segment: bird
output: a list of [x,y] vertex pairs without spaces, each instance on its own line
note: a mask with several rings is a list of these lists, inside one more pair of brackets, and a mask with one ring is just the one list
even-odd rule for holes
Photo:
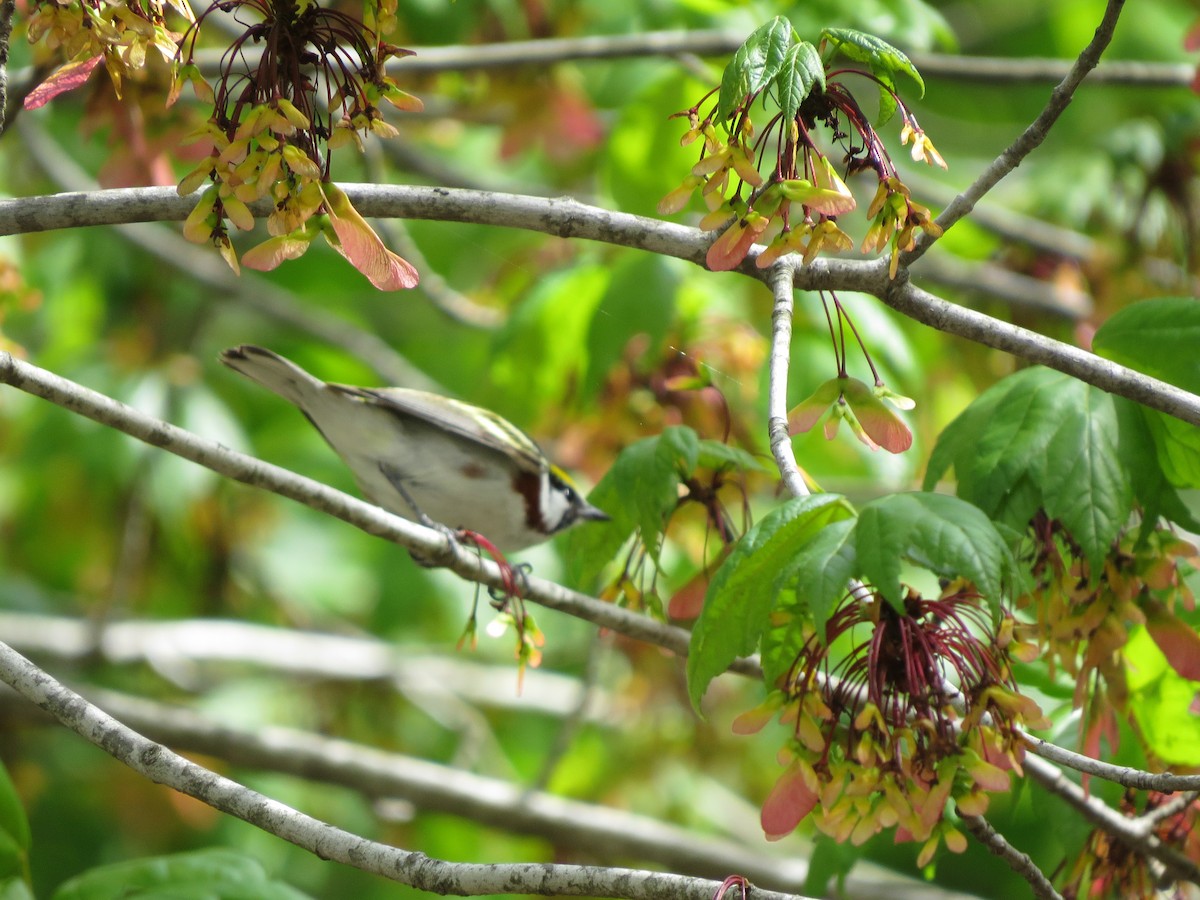
[[398,387],[358,387],[324,382],[281,355],[262,347],[246,344],[222,351],[220,362],[298,407],[352,472],[363,495],[378,506],[410,520],[481,535],[503,554],[531,547],[579,523],[608,521],[609,515],[586,501],[567,474],[551,462],[527,433],[492,411],[430,392]]

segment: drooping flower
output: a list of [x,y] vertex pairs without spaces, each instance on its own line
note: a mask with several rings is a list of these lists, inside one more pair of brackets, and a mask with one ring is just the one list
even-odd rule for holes
[[912,442],[912,433],[905,424],[882,400],[887,400],[898,408],[909,409],[915,405],[912,400],[890,391],[881,383],[873,390],[860,380],[844,375],[825,382],[812,394],[789,412],[789,431],[793,434],[809,431],[825,413],[830,412],[824,428],[826,438],[831,439],[836,435],[839,423],[845,421],[860,441],[873,450],[881,447],[893,453],[900,453],[910,449]]
[[915,125],[915,119],[905,122],[901,132],[901,145],[907,145],[911,139],[913,146],[911,152],[912,159],[917,162],[924,161],[929,164],[939,166],[944,169],[949,168],[924,131]]
[[818,829],[838,841],[859,845],[886,828],[895,828],[896,840],[921,842],[920,862],[928,862],[940,845],[956,853],[965,849],[964,838],[944,816],[951,802],[967,815],[986,811],[988,794],[1008,790],[1011,771],[1018,771],[1024,748],[1019,727],[1041,727],[1047,724],[1033,701],[1007,699],[1017,694],[1003,649],[997,645],[992,617],[970,586],[955,582],[938,599],[925,599],[911,589],[898,607],[875,595],[848,594],[819,633],[813,632],[804,643],[781,686],[762,706],[737,719],[735,730],[742,734],[756,729],[773,710],[780,709],[780,721],[793,726],[793,735],[779,755],[785,768],[762,806],[762,824],[768,839],[780,838],[809,816]]
[[344,192],[331,183],[321,185],[333,234],[325,233],[332,246],[371,281],[379,290],[392,290],[415,287],[419,281],[419,273],[412,265],[386,247],[376,233],[352,205]]

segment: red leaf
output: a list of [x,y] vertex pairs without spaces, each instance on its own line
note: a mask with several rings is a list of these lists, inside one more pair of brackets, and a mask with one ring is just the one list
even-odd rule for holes
[[259,271],[270,271],[279,266],[283,261],[299,258],[307,251],[316,232],[310,235],[294,233],[271,238],[245,252],[242,256],[242,264],[247,268]]
[[1180,676],[1193,681],[1200,681],[1200,634],[1181,620],[1159,603],[1154,602],[1146,605],[1147,619],[1146,628],[1155,643],[1162,652],[1171,666]]
[[419,281],[419,274],[411,264],[388,249],[367,222],[353,207],[344,192],[329,183],[322,185],[330,220],[338,241],[329,243],[380,290],[393,290],[415,287]]
[[1193,23],[1185,35],[1184,42],[1184,49],[1192,52],[1200,50],[1200,20]]
[[28,94],[24,100],[24,109],[33,110],[41,107],[58,95],[74,89],[85,83],[93,70],[104,58],[103,53],[84,60],[73,60],[61,66]]
[[667,611],[669,618],[676,620],[689,620],[697,618],[701,613],[710,578],[705,571],[700,571],[682,587],[672,595],[668,604]]
[[912,446],[912,434],[905,424],[892,411],[867,385],[858,379],[848,378],[843,380],[843,392],[862,428],[874,443],[891,453],[902,453]]
[[809,787],[799,764],[794,762],[787,768],[774,785],[763,806],[761,814],[761,824],[768,840],[779,840],[792,832],[817,804],[818,794]]
[[758,236],[765,230],[770,221],[765,217],[750,211],[745,217],[734,222],[710,247],[706,255],[706,263],[711,271],[728,271],[737,267],[742,261]]

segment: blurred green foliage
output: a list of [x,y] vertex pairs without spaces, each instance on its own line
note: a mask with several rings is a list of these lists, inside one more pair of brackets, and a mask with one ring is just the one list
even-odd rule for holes
[[[482,226],[411,221],[404,228],[448,287],[504,317],[494,331],[456,321],[423,292],[381,295],[331,251],[319,247],[269,276],[301,310],[329,314],[377,336],[449,393],[498,411],[534,434],[560,463],[590,485],[601,481],[619,450],[678,424],[766,459],[765,359],[771,300],[762,286],[628,250]],[[25,395],[0,390],[0,593],[3,610],[92,620],[217,618],[382,638],[412,655],[450,655],[475,598],[471,586],[414,565],[405,553],[307,509],[215,476]],[[20,285],[0,284],[0,339],[41,366],[238,449],[353,492],[352,480],[302,415],[216,365],[219,350],[245,341],[272,347],[328,380],[375,385],[380,377],[321,333],[265,315],[252,303],[103,229],[0,239],[0,272],[16,271]],[[654,57],[420,75],[411,86],[431,107],[425,116],[396,120],[416,163],[388,170],[391,182],[429,183],[434,160],[472,184],[573,197],[648,216],[694,161],[669,115],[697,101],[726,60],[679,61]],[[963,223],[947,243],[957,254],[1090,291],[1097,319],[1164,290],[1140,263],[1150,254],[1188,265],[1180,200],[1156,174],[1169,161],[1195,166],[1196,98],[1187,89],[1096,86],[1083,89],[1045,145],[988,199],[1094,238],[1101,250],[1086,266]],[[754,810],[777,774],[773,741],[732,737],[727,722],[762,690],[739,679],[719,679],[700,722],[691,712],[676,663],[653,649],[595,636],[593,627],[541,610],[546,670],[582,678],[592,651],[602,656],[598,686],[634,713],[582,726],[550,774],[554,790],[719,832],[733,790],[742,840],[760,842]],[[812,40],[823,26],[870,30],[913,54],[937,50],[1012,58],[1072,58],[1091,36],[1100,8],[1094,3],[927,4],[919,0],[774,4],[733,0],[548,0],[542,3],[405,0],[400,44],[428,45],[722,27],[746,32],[783,13]],[[5,726],[0,751],[30,818],[32,889],[43,897],[96,866],[205,847],[234,847],[259,861],[265,896],[289,896],[281,881],[313,897],[391,898],[415,893],[318,859],[146,782],[60,729]],[[475,710],[466,725],[438,715],[401,691],[296,678],[254,664],[207,666],[195,677],[146,663],[122,665],[47,657],[48,669],[73,681],[194,703],[225,721],[302,726],[530,784],[548,762],[562,719],[521,708],[513,671],[511,705]],[[844,296],[888,386],[915,399],[913,450],[901,456],[870,452],[846,436],[829,443],[815,430],[794,440],[799,461],[820,484],[859,503],[916,485],[938,432],[981,391],[1016,366],[1012,359],[905,321],[870,298]],[[348,791],[230,766],[230,776],[346,829],[452,860],[576,859],[580,854],[441,814],[382,821],[370,802]],[[991,84],[926,74],[927,96],[910,100],[951,168],[925,177],[959,189],[1038,113],[1050,90],[1046,83]],[[100,80],[30,116],[90,172],[136,150],[110,120],[107,81]],[[1047,871],[1079,850],[1080,822],[1029,786],[994,805],[994,824]],[[1196,12],[1183,0],[1140,7],[1121,21],[1111,58],[1185,61],[1179,39]],[[800,399],[836,372],[817,298],[798,295],[789,397]],[[930,873],[943,886],[1016,897],[1025,884],[975,844],[961,857],[943,854]],[[14,197],[62,189],[27,151],[15,126],[0,143],[0,190]],[[669,597],[714,557],[696,517],[664,551],[659,597]],[[946,297],[1070,341],[1076,323],[977,293],[945,289]],[[855,854],[911,873],[915,850],[882,835]],[[1142,728],[1168,727],[1157,704],[1178,685],[1146,676]],[[747,505],[760,517],[777,503],[768,477],[746,476]],[[558,577],[565,570],[562,541],[527,554],[539,575]],[[24,833],[0,794],[5,861],[24,852]],[[511,665],[512,641],[485,637],[469,660]],[[340,150],[341,178],[365,178],[351,150]],[[718,393],[672,388],[702,372]],[[884,134],[900,166],[909,163],[893,133]],[[721,498],[740,510],[741,491],[732,483]],[[28,62],[29,49],[14,45],[15,64]]]

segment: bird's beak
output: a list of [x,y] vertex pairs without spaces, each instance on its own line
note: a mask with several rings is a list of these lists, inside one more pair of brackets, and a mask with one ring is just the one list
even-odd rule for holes
[[577,516],[579,520],[588,521],[610,521],[611,517],[597,507],[584,503],[580,509]]

